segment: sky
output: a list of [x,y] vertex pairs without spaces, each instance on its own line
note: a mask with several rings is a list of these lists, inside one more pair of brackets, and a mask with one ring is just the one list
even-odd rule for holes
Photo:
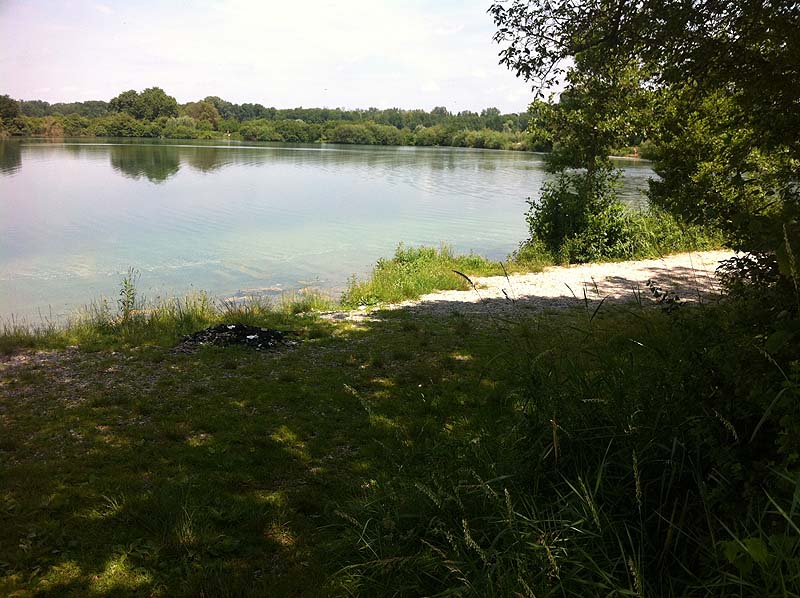
[[274,107],[431,108],[442,105],[455,112],[495,106],[504,112],[524,111],[532,99],[531,86],[497,63],[500,46],[491,40],[494,30],[488,0],[294,0],[281,2],[240,0],[192,1],[0,0],[0,93],[19,99],[42,99],[52,103],[61,101],[108,100],[124,90],[159,86],[182,103],[216,95],[235,103],[252,102]]

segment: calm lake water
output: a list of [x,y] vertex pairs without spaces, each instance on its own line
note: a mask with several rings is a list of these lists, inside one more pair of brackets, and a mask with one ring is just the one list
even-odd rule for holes
[[[78,140],[72,141],[0,140],[0,318],[15,315],[34,322],[42,315],[58,319],[99,296],[115,297],[122,273],[131,265],[141,272],[140,287],[147,297],[178,295],[201,289],[218,298],[315,286],[338,291],[352,274],[365,275],[378,258],[391,255],[400,241],[409,245],[450,243],[457,251],[474,251],[492,258],[502,259],[526,237],[526,197],[536,196],[545,175],[541,156],[525,153],[447,148],[427,148],[121,140]],[[646,162],[624,161],[624,200],[642,204],[642,192],[652,172]]]

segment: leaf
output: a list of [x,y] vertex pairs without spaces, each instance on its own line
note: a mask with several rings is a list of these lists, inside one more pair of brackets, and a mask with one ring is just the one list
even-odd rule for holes
[[740,548],[738,543],[734,541],[728,541],[722,542],[723,548],[723,553],[726,559],[730,564],[734,564],[739,553]]
[[762,565],[766,563],[769,557],[768,549],[764,541],[759,537],[751,537],[744,540],[744,544],[751,558],[757,563]]
[[785,328],[781,328],[772,333],[767,339],[764,348],[768,353],[773,354],[782,348],[789,341],[795,336],[796,332]]

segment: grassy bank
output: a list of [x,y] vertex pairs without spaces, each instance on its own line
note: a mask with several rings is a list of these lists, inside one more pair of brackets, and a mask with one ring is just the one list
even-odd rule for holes
[[136,285],[138,274],[131,269],[122,281],[118,298],[114,301],[103,299],[84,307],[63,323],[49,322],[34,324],[12,320],[0,322],[0,354],[8,354],[21,349],[63,349],[76,346],[89,351],[155,346],[170,346],[177,339],[192,332],[223,323],[233,322],[282,329],[293,326],[300,326],[312,330],[316,318],[298,318],[296,315],[333,308],[336,304],[323,293],[307,290],[284,294],[276,300],[253,298],[241,302],[216,301],[201,292],[186,297],[147,301],[138,296]]
[[[617,308],[589,298],[583,307],[517,317],[435,316],[396,310],[357,322],[324,320],[314,312],[332,305],[312,292],[268,302],[214,303],[204,296],[145,304],[137,295],[135,271],[123,279],[117,301],[94,303],[67,327],[4,327],[0,340],[0,484],[0,594],[15,596],[542,596],[790,596],[800,582],[800,358],[797,346],[796,294],[745,287],[724,302],[699,305],[637,303]],[[475,256],[456,256],[447,249],[399,247],[393,259],[380,262],[369,281],[351,286],[351,302],[371,297],[394,301],[447,285],[469,285],[453,268],[468,275],[497,274],[521,262],[497,265]],[[174,350],[183,335],[216,324],[236,322],[294,332],[293,343],[272,351],[210,346],[188,353]]]
[[521,271],[532,272],[539,271],[546,265],[552,264],[552,259],[543,255],[529,255],[516,259],[510,258],[504,263],[494,262],[476,254],[456,255],[449,246],[435,247],[406,247],[400,244],[392,258],[379,260],[370,275],[364,281],[353,276],[341,299],[342,306],[348,308],[385,303],[397,303],[439,290],[469,290],[470,283],[466,277],[479,276],[501,276],[508,273]]
[[613,224],[614,231],[605,223],[568,239],[555,252],[540,241],[526,241],[503,262],[494,262],[476,254],[456,255],[449,246],[407,248],[401,244],[391,259],[380,259],[366,279],[352,277],[341,299],[342,306],[348,308],[385,303],[397,303],[439,290],[469,290],[471,283],[466,277],[485,276],[500,276],[520,272],[538,272],[547,266],[564,265],[576,262],[618,261],[654,258],[677,253],[718,249],[722,248],[722,239],[718,232],[707,228],[679,223],[674,217],[657,211],[641,212],[626,211]]
[[[148,316],[136,314],[79,350],[17,355],[2,362],[0,394],[0,594],[58,596],[351,596],[688,595],[785,596],[800,582],[798,465],[798,354],[793,344],[769,339],[781,319],[741,300],[668,312],[647,307],[579,309],[509,322],[459,316],[433,318],[397,311],[356,325],[252,307],[200,317],[198,307]],[[171,351],[181,332],[228,318],[299,331],[299,344],[272,352],[210,346],[190,355]],[[39,337],[40,348],[81,337]]]

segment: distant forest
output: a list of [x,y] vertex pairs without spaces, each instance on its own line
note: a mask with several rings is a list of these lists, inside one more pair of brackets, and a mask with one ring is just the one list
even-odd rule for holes
[[152,87],[142,91],[128,90],[108,101],[98,100],[53,104],[40,100],[14,100],[8,96],[0,96],[0,130],[6,136],[74,137],[79,136],[143,137],[210,139],[230,136],[252,141],[349,143],[353,144],[447,146],[544,151],[549,149],[548,143],[538,143],[528,131],[532,115],[531,111],[504,114],[492,106],[479,112],[463,111],[454,114],[442,105],[431,110],[391,108],[387,109],[299,108],[280,109],[255,103],[236,104],[212,95],[198,101],[180,104],[160,88]]

